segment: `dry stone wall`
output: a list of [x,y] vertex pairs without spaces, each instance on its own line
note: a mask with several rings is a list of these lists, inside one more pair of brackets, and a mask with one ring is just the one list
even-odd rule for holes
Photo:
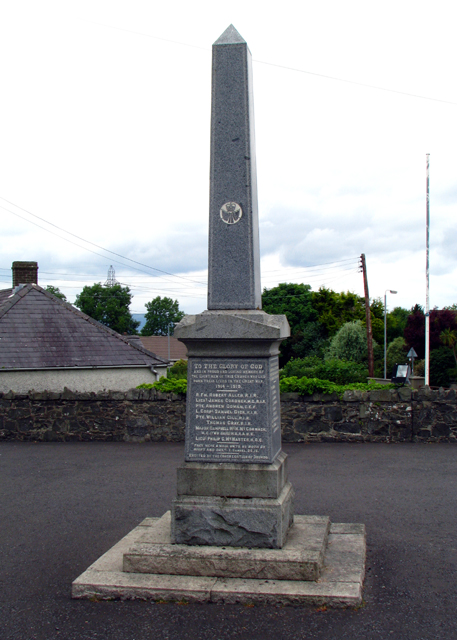
[[154,390],[143,390],[133,389],[127,392],[109,392],[89,393],[72,392],[66,389],[62,393],[46,392],[32,392],[26,395],[16,394],[12,392],[0,395],[0,440],[47,441],[125,441],[129,442],[156,441],[183,441],[185,425],[185,398],[172,394],[163,394]]
[[404,387],[397,390],[386,389],[368,392],[356,391],[346,391],[341,400],[335,395],[326,395],[316,394],[306,397],[301,397],[296,394],[282,394],[281,401],[283,442],[420,442],[457,442],[457,399],[455,390],[438,390],[422,389],[414,391]]
[[[169,441],[178,442],[184,440],[186,401],[182,396],[161,393],[155,390],[132,390],[124,392],[78,393],[65,389],[62,393],[40,392],[0,394],[0,440],[39,441],[125,441],[130,442]],[[415,391],[406,388],[365,392],[359,391],[346,392],[341,399],[334,395],[315,394],[305,397],[290,393],[281,395],[282,440],[289,442],[457,442],[457,398],[455,390],[438,390],[422,389]]]

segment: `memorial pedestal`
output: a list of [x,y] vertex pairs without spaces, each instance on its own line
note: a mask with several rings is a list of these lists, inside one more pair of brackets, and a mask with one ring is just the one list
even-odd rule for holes
[[181,545],[171,544],[170,528],[171,522],[170,511],[160,518],[148,518],[87,569],[72,585],[72,597],[88,599],[133,599],[176,602],[305,605],[336,607],[359,606],[362,602],[362,590],[365,568],[365,526],[360,524],[331,524],[328,517],[310,516],[297,516],[283,549],[258,549]]
[[171,540],[176,544],[269,548],[281,548],[285,542],[288,530],[293,521],[293,488],[287,481],[286,457],[281,451],[278,362],[279,343],[290,334],[285,316],[271,316],[259,310],[239,311],[206,311],[198,316],[188,316],[175,328],[175,334],[189,349],[185,463],[178,471],[178,495],[172,506]]

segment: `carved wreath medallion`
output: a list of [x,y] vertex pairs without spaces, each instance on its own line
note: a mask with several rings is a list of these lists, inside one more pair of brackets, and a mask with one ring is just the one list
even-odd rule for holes
[[220,212],[220,216],[224,223],[229,224],[233,224],[238,223],[242,216],[242,211],[241,206],[234,202],[227,202],[221,207]]

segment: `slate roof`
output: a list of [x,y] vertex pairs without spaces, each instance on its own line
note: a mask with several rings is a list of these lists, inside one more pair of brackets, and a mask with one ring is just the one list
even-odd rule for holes
[[[168,336],[140,336],[141,343],[143,347],[168,360]],[[170,360],[188,359],[186,346],[175,337],[170,337]]]
[[4,290],[0,290],[0,307],[12,294],[12,289],[6,289]]
[[146,367],[166,365],[168,361],[150,352],[139,344],[131,345],[126,338],[97,322],[68,303],[64,302],[35,284],[27,284],[13,295],[11,289],[0,291],[0,370],[64,368],[73,367]]

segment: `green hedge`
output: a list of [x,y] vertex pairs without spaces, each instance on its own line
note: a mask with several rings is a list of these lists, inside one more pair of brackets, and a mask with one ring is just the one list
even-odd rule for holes
[[367,391],[379,389],[396,388],[393,384],[384,385],[379,383],[354,383],[342,385],[337,384],[328,380],[322,380],[317,378],[295,377],[283,378],[280,381],[280,389],[281,393],[296,392],[302,395],[311,395],[315,393],[328,394],[336,393],[341,396],[348,390],[362,390]]
[[365,383],[368,376],[368,368],[363,364],[335,359],[324,361],[316,357],[311,356],[301,359],[292,359],[285,365],[280,374],[280,378],[286,378],[295,377],[300,378],[304,377],[312,379],[327,380],[340,385],[355,383]]
[[162,377],[157,381],[153,383],[145,383],[141,384],[136,387],[138,389],[156,389],[161,392],[168,393],[170,392],[178,394],[186,394],[187,390],[187,379],[178,379]]
[[[336,392],[340,397],[347,390],[366,390],[366,391],[378,389],[395,388],[394,384],[384,385],[377,383],[355,383],[343,385],[339,385],[331,381],[304,377],[299,378],[293,375],[293,377],[283,378],[280,381],[280,393],[297,392],[301,395],[311,395],[315,393],[331,394]],[[136,388],[141,389],[149,389],[153,388],[165,393],[173,392],[179,394],[186,394],[187,390],[187,380],[183,379],[171,379],[163,377],[158,381],[154,383],[143,383]]]

